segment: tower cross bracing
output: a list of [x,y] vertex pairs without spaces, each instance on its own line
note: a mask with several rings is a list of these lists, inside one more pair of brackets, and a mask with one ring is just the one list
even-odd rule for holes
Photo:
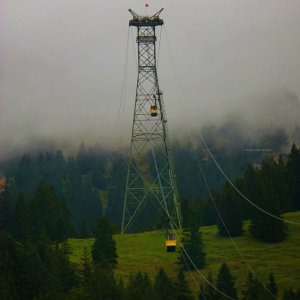
[[[176,189],[175,178],[167,132],[167,123],[163,101],[163,94],[159,87],[157,72],[156,51],[156,26],[163,26],[163,21],[160,17],[161,10],[152,16],[141,16],[131,10],[129,10],[133,17],[129,22],[129,26],[133,26],[137,28],[137,36],[136,40],[138,47],[138,73],[132,129],[130,152],[128,166],[126,187],[122,221],[122,233],[130,230],[135,223],[142,223],[145,227],[151,224],[143,224],[146,215],[149,220],[149,213],[154,215],[152,222],[156,222],[159,217],[169,222],[170,216],[179,228],[180,226],[180,209]],[[155,169],[153,160],[155,160]]]

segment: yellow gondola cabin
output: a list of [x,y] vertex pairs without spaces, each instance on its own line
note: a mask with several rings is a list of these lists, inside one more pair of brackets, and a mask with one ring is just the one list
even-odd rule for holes
[[157,105],[152,105],[150,109],[150,115],[153,117],[157,116]]
[[174,234],[168,234],[166,237],[165,243],[166,251],[169,252],[174,252],[176,251],[176,247],[177,243],[176,238]]

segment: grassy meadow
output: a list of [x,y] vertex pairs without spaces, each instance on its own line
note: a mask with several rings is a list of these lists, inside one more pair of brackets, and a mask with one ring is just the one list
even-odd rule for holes
[[[248,224],[246,222],[244,236],[233,238],[234,242],[240,251],[242,258],[230,239],[218,236],[216,226],[201,227],[202,236],[204,241],[207,258],[207,266],[200,271],[203,275],[207,277],[208,272],[212,271],[214,279],[223,261],[227,263],[234,277],[239,292],[243,290],[248,272],[252,269],[257,277],[262,281],[266,282],[269,273],[273,272],[280,294],[285,287],[300,288],[300,225],[289,224],[289,237],[284,241],[279,243],[271,244],[262,243],[252,238],[247,231]],[[114,236],[117,245],[118,259],[118,265],[116,269],[116,277],[122,277],[125,281],[131,273],[140,270],[148,273],[150,277],[154,277],[158,268],[162,266],[166,271],[170,277],[175,278],[179,267],[177,263],[178,252],[174,253],[166,253],[164,246],[165,231],[153,231],[136,234],[118,234]],[[80,265],[85,246],[89,250],[90,249],[94,239],[70,239],[69,241],[71,248],[71,261]],[[285,214],[286,219],[300,223],[300,212],[294,212]],[[192,289],[196,291],[197,289],[190,275],[187,272],[186,276]],[[200,285],[203,280],[195,270],[193,273]]]

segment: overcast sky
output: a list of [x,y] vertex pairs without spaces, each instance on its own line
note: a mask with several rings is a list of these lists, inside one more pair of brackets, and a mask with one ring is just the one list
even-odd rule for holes
[[[128,30],[129,7],[143,15],[145,1],[137,0],[128,1],[124,0],[103,1],[99,0],[2,0],[0,24],[1,61],[0,86],[0,157],[5,157],[15,150],[39,141],[43,143],[54,141],[67,150],[83,141],[88,145],[98,143],[115,147],[129,143],[136,82],[135,48],[135,28]],[[167,0],[161,1],[149,0],[148,15],[164,7],[162,15],[166,26],[162,29],[158,75],[164,98],[172,138],[179,132],[195,128],[209,121],[216,122],[238,107],[247,110],[252,99],[283,88],[300,96],[300,0]],[[125,97],[121,100],[127,41],[128,45],[128,62]]]

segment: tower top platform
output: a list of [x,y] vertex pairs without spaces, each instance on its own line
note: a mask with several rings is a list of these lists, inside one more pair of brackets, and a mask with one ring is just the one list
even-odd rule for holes
[[151,16],[142,16],[129,9],[129,11],[133,17],[130,21],[129,19],[129,26],[144,27],[151,27],[160,26],[164,24],[163,19],[162,20],[159,16],[163,9],[162,7],[162,9],[158,11],[158,12]]

